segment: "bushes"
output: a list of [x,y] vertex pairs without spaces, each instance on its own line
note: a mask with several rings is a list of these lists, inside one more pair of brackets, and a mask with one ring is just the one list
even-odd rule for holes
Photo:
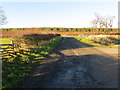
[[54,38],[61,36],[58,34],[31,34],[29,35],[22,35],[24,36],[14,38],[14,44],[15,48],[30,48],[40,45],[42,45],[47,42]]

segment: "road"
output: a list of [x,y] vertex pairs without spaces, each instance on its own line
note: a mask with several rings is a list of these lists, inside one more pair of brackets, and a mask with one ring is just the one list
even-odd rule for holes
[[118,88],[118,58],[115,58],[115,56],[110,55],[94,47],[90,47],[86,46],[79,42],[75,39],[71,37],[67,37],[63,39],[63,40],[59,45],[53,52],[53,53],[44,60],[41,62],[39,64],[33,71],[29,77],[20,85],[20,88]]

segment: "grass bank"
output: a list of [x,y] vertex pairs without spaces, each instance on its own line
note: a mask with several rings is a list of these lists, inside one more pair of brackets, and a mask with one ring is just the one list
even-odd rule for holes
[[36,46],[33,51],[30,51],[29,53],[26,51],[25,50],[16,52],[16,55],[15,53],[14,57],[9,58],[7,61],[3,61],[3,69],[2,74],[3,78],[2,82],[3,86],[2,88],[4,89],[5,88],[14,88],[18,87],[19,84],[28,76],[29,76],[29,75],[31,71],[38,63],[46,58],[56,47],[61,41],[62,39],[62,37],[58,37],[60,38],[56,38],[47,43],[43,44],[45,45],[40,46]]
[[114,48],[118,48],[119,43],[120,45],[119,41],[120,43],[120,38],[117,38],[120,36],[114,35],[116,36],[112,36],[100,37],[84,37],[72,36],[82,43],[87,44],[85,45],[92,46],[103,47]]

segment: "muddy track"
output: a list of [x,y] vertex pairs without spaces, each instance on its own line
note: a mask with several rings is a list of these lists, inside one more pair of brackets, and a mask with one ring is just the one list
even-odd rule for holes
[[65,38],[63,40],[50,56],[47,57],[47,59],[43,60],[33,71],[29,77],[18,87],[21,88],[118,88],[118,63],[117,59],[113,57],[108,55],[109,54],[104,53],[93,47],[89,47],[84,45],[73,38],[69,37]]

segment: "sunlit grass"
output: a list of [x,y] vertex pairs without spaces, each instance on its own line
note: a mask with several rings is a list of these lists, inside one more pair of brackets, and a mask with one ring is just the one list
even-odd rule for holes
[[74,36],[74,38],[75,38],[81,42],[87,45],[101,47],[105,47],[114,48],[118,48],[118,46],[120,43],[119,42],[120,40],[119,35],[110,35],[103,37],[98,37],[100,36],[96,37],[98,36],[93,37],[95,36],[91,37],[80,37]]
[[33,67],[34,67],[41,61],[46,58],[47,54],[48,56],[60,42],[62,39],[61,37],[59,38],[54,39],[47,43],[42,46],[39,46],[35,47],[35,50],[30,52],[30,53],[24,51],[26,50],[20,51],[18,51],[16,55],[13,56],[15,57],[9,57],[9,55],[3,58],[5,58],[8,59],[4,61],[3,59],[3,88],[14,88],[18,86],[21,82],[22,80],[23,82],[24,78],[28,76],[30,71],[31,71]]
[[10,38],[0,38],[0,44],[12,44],[12,39]]

